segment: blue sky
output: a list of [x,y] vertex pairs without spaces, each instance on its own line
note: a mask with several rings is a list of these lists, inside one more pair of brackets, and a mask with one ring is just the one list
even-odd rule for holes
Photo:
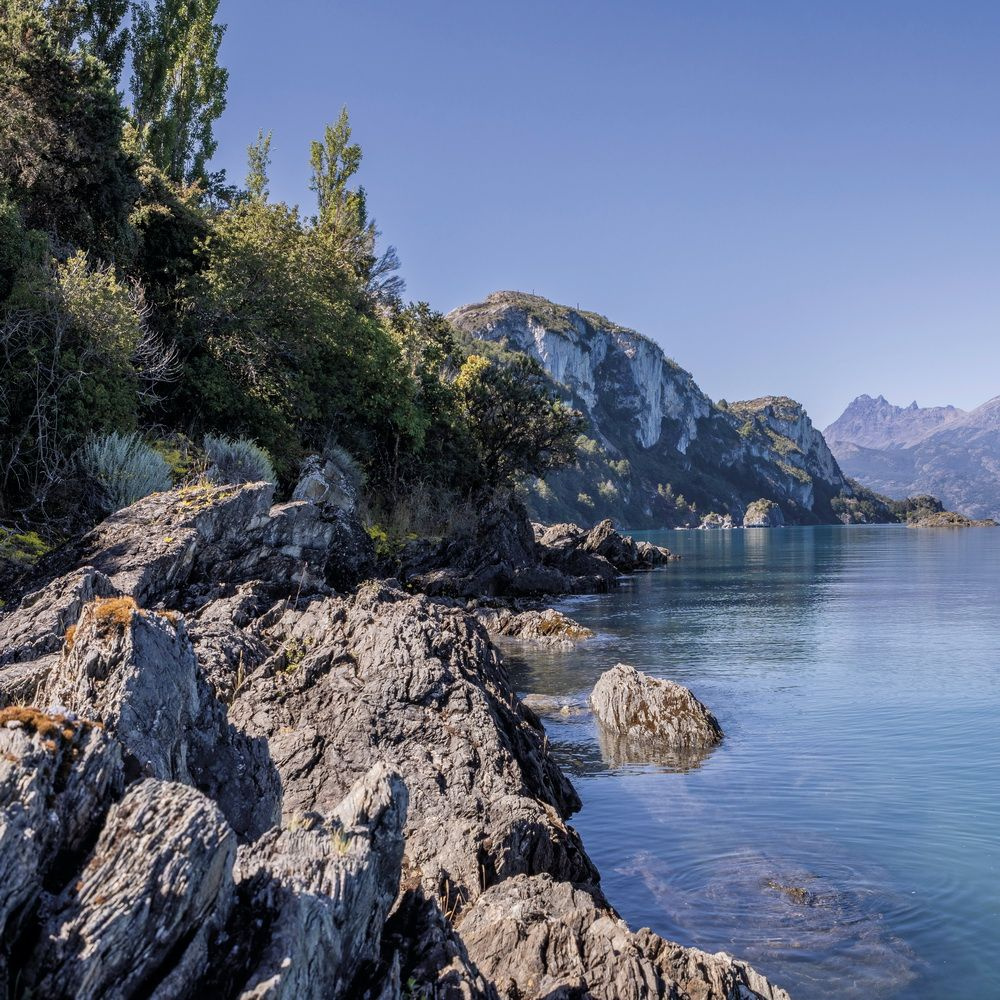
[[385,238],[399,249],[410,296],[445,311],[501,288],[517,288],[603,313],[654,338],[715,398],[739,399],[769,393],[796,396],[823,427],[858,393],[883,394],[896,403],[974,405],[1000,393],[1000,2],[766,0],[626,2],[353,2],[222,0],[221,17],[229,25],[222,56],[231,73],[229,106],[216,131],[221,145],[215,163],[240,180],[245,174],[245,148],[260,128],[273,129],[272,196],[308,206],[308,144],[346,103],[365,155],[361,178]]

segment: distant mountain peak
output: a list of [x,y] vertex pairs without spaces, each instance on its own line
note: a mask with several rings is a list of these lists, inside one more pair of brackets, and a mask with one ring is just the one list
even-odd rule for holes
[[892,404],[881,393],[876,399],[864,393],[849,404],[840,417],[824,430],[824,435],[831,444],[848,445],[874,449],[908,447],[946,424],[966,415],[954,406],[920,407],[916,399],[905,407]]

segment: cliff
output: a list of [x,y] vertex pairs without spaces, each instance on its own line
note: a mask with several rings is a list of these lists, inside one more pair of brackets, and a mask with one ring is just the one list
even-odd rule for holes
[[778,503],[788,523],[833,522],[830,500],[846,488],[837,462],[799,403],[785,397],[770,397],[732,404],[712,402],[690,375],[649,339],[596,314],[555,304],[541,297],[512,292],[496,292],[480,303],[459,308],[447,317],[465,336],[531,355],[543,365],[560,395],[586,415],[590,427],[581,443],[580,466],[531,485],[527,503],[539,519],[591,522],[608,516],[635,527],[694,526],[707,511],[730,513],[740,521],[748,504],[762,497]]
[[863,396],[855,400],[825,432],[845,473],[872,489],[895,499],[917,494],[934,494],[949,508],[976,519],[1000,517],[1000,396],[968,412],[951,407],[919,408],[915,403],[905,408]]

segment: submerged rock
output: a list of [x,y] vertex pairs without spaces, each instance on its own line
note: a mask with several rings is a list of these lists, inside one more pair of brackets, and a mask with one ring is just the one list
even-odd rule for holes
[[624,664],[618,664],[599,678],[590,697],[590,704],[598,723],[603,748],[613,764],[646,762],[676,764],[682,767],[697,764],[706,753],[722,741],[723,733],[715,717],[687,688],[668,680],[651,678]]

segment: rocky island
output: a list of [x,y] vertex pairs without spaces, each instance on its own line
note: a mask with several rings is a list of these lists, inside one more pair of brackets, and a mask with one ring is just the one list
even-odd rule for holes
[[[377,579],[375,551],[340,483],[322,481],[322,463],[312,463],[291,502],[274,504],[271,484],[204,485],[153,495],[117,513],[39,570],[34,589],[0,619],[0,868],[3,872],[1,981],[7,993],[68,997],[276,997],[677,998],[786,1000],[787,996],[744,963],[630,930],[601,893],[600,877],[568,819],[581,803],[551,755],[541,722],[511,689],[503,661],[476,614],[453,596],[429,596],[392,579]],[[665,559],[606,528],[590,534],[566,527],[518,537],[529,564],[512,565],[512,550],[479,553],[454,571],[410,574],[435,589],[463,590],[465,580],[564,581],[610,586],[609,575]],[[710,714],[706,738],[718,739]]]

